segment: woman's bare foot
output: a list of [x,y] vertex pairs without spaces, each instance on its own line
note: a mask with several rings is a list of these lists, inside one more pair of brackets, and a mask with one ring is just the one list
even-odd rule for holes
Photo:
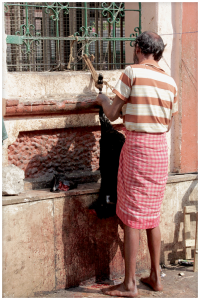
[[135,285],[134,285],[130,288],[126,288],[125,284],[123,283],[121,284],[115,285],[111,287],[107,288],[101,290],[104,294],[112,296],[125,297],[133,298],[138,296],[137,286]]
[[150,276],[145,278],[141,278],[141,282],[146,284],[150,286],[154,291],[161,291],[163,290],[163,286],[162,286],[160,278],[156,279],[152,278],[151,274]]

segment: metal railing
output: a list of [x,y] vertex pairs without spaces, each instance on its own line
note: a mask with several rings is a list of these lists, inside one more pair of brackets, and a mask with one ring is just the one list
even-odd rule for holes
[[[141,32],[141,3],[138,3],[138,9],[126,9],[123,2],[119,3],[111,2],[107,3],[103,2],[98,3],[94,2],[12,2],[4,3],[5,11],[5,21],[7,49],[7,61],[8,71],[35,71],[56,70],[80,70],[84,69],[84,63],[82,60],[82,53],[90,55],[95,69],[110,69],[123,68],[125,65],[125,41],[130,41],[132,47],[135,39]],[[134,28],[134,32],[129,37],[125,37],[125,11],[132,11],[139,14],[139,22],[138,26]]]

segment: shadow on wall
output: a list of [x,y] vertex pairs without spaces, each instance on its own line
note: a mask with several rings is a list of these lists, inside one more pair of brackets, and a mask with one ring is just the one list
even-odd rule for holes
[[99,128],[97,127],[86,128],[86,127],[46,130],[26,132],[20,132],[20,133],[17,139],[9,148],[9,163],[12,163],[19,167],[25,171],[25,178],[31,180],[35,179],[42,180],[45,178],[48,180],[53,177],[56,170],[71,175],[72,173],[85,172],[91,173],[97,171],[99,167],[98,163],[99,157],[99,147],[98,143],[100,136]]
[[[161,263],[164,263],[165,261],[164,253],[165,251],[169,252],[167,260],[172,264],[173,264],[179,259],[185,259],[185,255],[184,236],[184,228],[182,231],[182,239],[180,242],[179,240],[181,224],[182,223],[184,222],[184,215],[183,210],[184,212],[184,206],[189,206],[194,205],[192,206],[197,206],[197,201],[190,201],[189,198],[190,195],[193,191],[198,183],[199,182],[195,181],[194,182],[193,181],[184,195],[183,194],[182,201],[182,211],[177,211],[177,212],[174,217],[174,221],[175,225],[173,242],[171,243],[166,243],[165,245],[164,241],[161,241]],[[196,221],[196,217],[195,213],[191,213],[190,218],[191,222]],[[192,257],[194,257],[194,250],[192,250]],[[190,238],[195,238],[194,236]]]
[[[94,279],[96,283],[106,279],[111,279],[111,271],[113,276],[118,276],[117,271],[123,273],[123,266],[120,256],[118,259],[119,261],[117,270],[111,270],[111,263],[120,247],[120,253],[123,253],[123,243],[120,238],[118,232],[118,226],[119,222],[117,216],[102,220],[97,218],[96,216],[89,213],[88,206],[88,202],[86,198],[81,200],[77,197],[69,201],[66,199],[64,203],[63,214],[62,236],[62,240],[64,248],[64,259],[66,279],[65,289],[66,288],[77,286],[88,279]],[[118,267],[120,263],[122,264],[121,268]]]
[[[62,241],[64,248],[64,262],[66,278],[65,288],[76,286],[89,279],[99,282],[106,279],[112,279],[114,276],[121,275],[124,271],[123,261],[121,256],[123,256],[123,242],[120,237],[118,225],[122,225],[117,216],[106,219],[100,219],[95,215],[91,214],[88,208],[93,201],[97,201],[94,194],[94,198],[89,200],[87,195],[80,197],[73,197],[70,201],[66,198],[64,202],[63,210]],[[89,150],[87,141],[84,139],[87,152],[87,159],[91,172],[93,169],[93,162],[92,151],[87,151]],[[95,133],[91,133],[93,142],[93,146],[97,147]],[[74,149],[76,149],[76,141],[75,139]],[[99,138],[98,140],[98,150],[99,148]],[[97,130],[101,130],[99,126]],[[114,258],[115,263],[112,264]]]

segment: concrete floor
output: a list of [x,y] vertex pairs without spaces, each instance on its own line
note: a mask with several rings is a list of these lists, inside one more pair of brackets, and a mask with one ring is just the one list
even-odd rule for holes
[[[179,266],[181,265],[173,266],[169,265],[162,269],[162,273],[166,274],[163,278],[162,276],[162,281],[164,288],[162,292],[158,292],[152,291],[150,287],[147,286],[140,282],[140,277],[148,276],[149,272],[148,271],[144,271],[137,275],[137,284],[139,292],[138,298],[198,298],[198,273],[193,271],[193,267],[189,266]],[[38,293],[34,298],[115,298],[113,297],[102,294],[101,289],[109,286],[108,282],[103,284],[94,284],[81,286],[64,290],[55,291],[50,293]],[[120,283],[124,278],[114,280],[114,284]],[[179,273],[184,273],[184,275],[180,277]]]

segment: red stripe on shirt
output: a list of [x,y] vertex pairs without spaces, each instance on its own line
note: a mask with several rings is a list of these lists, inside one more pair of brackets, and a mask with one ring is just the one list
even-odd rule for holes
[[135,86],[139,85],[139,86],[141,85],[154,87],[165,90],[172,92],[175,96],[176,93],[176,90],[174,86],[173,86],[168,83],[159,81],[154,79],[146,78],[135,78],[134,85]]
[[172,109],[172,102],[159,99],[160,98],[146,97],[140,97],[130,96],[128,102],[132,104],[138,104],[155,105],[160,106],[165,108]]
[[165,125],[169,125],[170,121],[169,119],[155,116],[146,116],[136,115],[132,115],[126,114],[125,116],[125,120],[126,122],[139,123],[152,123],[156,124],[156,123]]
[[132,87],[131,80],[125,73],[122,73],[120,77],[120,80],[126,85],[131,88]]

